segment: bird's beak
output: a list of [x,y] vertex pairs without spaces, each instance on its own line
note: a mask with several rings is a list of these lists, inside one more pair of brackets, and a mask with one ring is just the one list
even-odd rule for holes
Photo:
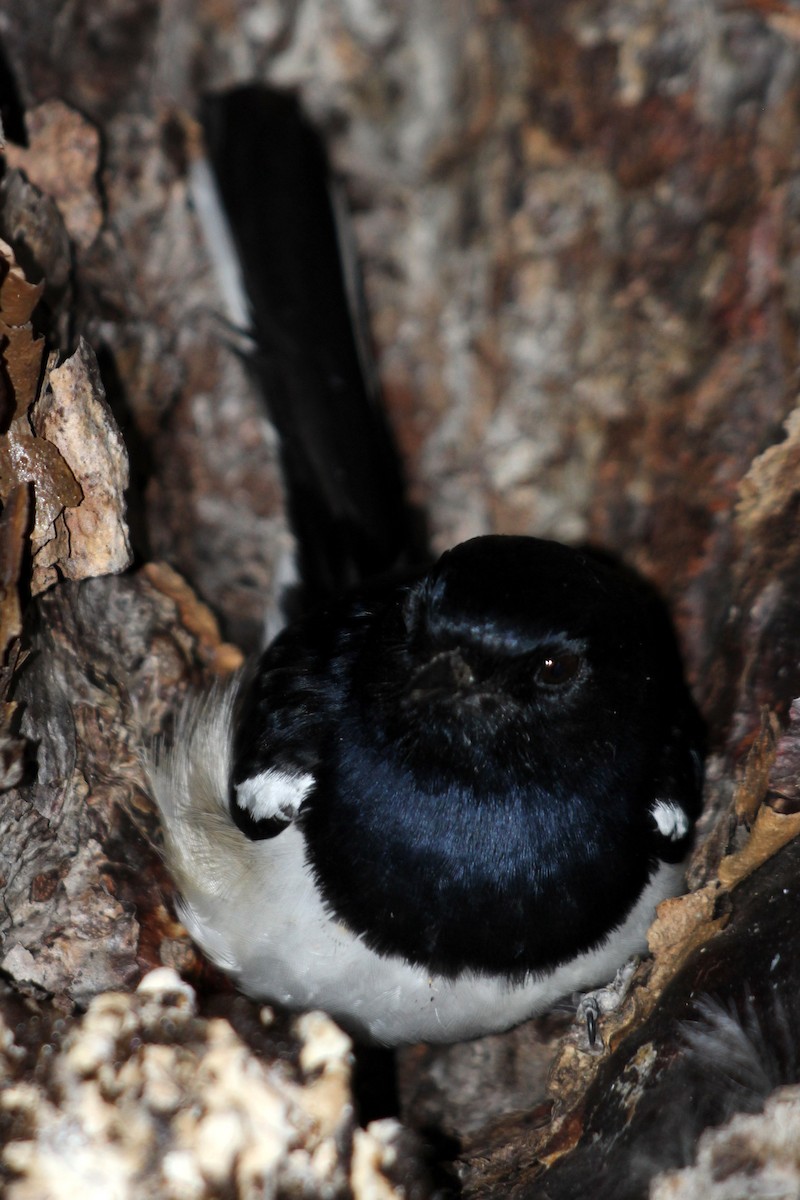
[[438,694],[453,694],[472,685],[475,681],[474,673],[464,658],[459,648],[437,653],[428,661],[415,670],[409,682],[408,696],[411,701]]

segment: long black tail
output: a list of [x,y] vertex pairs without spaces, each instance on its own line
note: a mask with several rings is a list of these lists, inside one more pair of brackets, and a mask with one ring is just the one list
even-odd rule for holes
[[360,291],[347,286],[326,158],[320,142],[293,96],[254,85],[205,99],[202,116],[210,162],[237,251],[250,311],[250,333],[256,349],[253,358],[269,413],[279,435],[289,515],[296,538],[304,603],[316,602],[332,592],[426,556],[419,522],[406,503],[402,470],[369,364],[365,339],[359,339]]

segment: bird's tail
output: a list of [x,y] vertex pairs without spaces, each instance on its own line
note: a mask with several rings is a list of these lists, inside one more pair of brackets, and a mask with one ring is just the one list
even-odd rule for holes
[[330,594],[426,556],[419,520],[406,503],[402,469],[380,398],[343,204],[330,176],[323,148],[294,96],[256,85],[205,98],[202,115],[208,158],[246,296],[232,311],[247,319],[252,348],[251,360],[269,415],[278,433],[289,519],[298,544],[298,566],[304,605],[325,599]]

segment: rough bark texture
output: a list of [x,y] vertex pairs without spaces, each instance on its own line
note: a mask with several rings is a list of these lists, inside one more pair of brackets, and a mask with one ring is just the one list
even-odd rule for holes
[[[800,695],[798,334],[800,17],[783,1],[607,0],[592,2],[278,0],[42,1],[0,13],[8,145],[0,190],[2,383],[0,598],[1,964],[9,981],[0,1072],[17,1081],[3,1118],[6,1176],[13,1196],[68,1195],[46,1173],[59,1119],[87,1122],[58,1021],[79,1041],[103,1015],[102,993],[132,989],[150,967],[166,963],[223,1006],[235,1004],[174,923],[140,756],[192,681],[237,665],[239,652],[165,559],[189,581],[235,646],[251,651],[290,549],[273,433],[230,337],[188,192],[199,94],[254,80],[296,90],[322,132],[350,202],[382,386],[415,501],[425,508],[437,546],[489,529],[591,540],[621,554],[656,583],[672,607],[712,742],[703,831],[689,871],[692,894],[667,906],[652,932],[653,955],[601,1022],[601,1046],[589,1048],[580,1028],[542,1022],[472,1046],[406,1051],[398,1071],[404,1121],[449,1135],[466,1196],[604,1196],[734,1196],[744,1177],[796,1196],[800,1013],[795,965]],[[123,1195],[252,1195],[233,1161],[178,1166],[137,1191],[135,1152],[117,1170]],[[358,1192],[358,1153],[327,1150],[321,1124],[304,1144],[330,1165],[332,1189]],[[192,1024],[187,1045],[196,1058],[233,1041]],[[107,1019],[147,1026],[139,1000],[116,996]],[[147,1100],[139,1152],[161,1136]],[[47,1115],[21,1087],[27,1078],[48,1092]],[[125,487],[136,568],[126,570],[129,534],[121,517]],[[277,1155],[273,1186],[291,1189]],[[253,1049],[280,1057],[281,1037]],[[718,1134],[697,1136],[740,1110]]]

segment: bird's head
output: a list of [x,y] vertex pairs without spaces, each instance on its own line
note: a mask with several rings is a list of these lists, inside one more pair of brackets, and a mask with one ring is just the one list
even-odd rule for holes
[[661,733],[661,723],[683,688],[676,642],[657,602],[643,584],[620,567],[557,543],[528,537],[492,536],[472,539],[445,553],[431,571],[399,593],[368,633],[354,676],[354,689],[376,737],[385,739],[385,747],[428,777],[445,768],[491,786],[495,775],[552,786],[596,771],[616,777],[624,770],[638,771]]

